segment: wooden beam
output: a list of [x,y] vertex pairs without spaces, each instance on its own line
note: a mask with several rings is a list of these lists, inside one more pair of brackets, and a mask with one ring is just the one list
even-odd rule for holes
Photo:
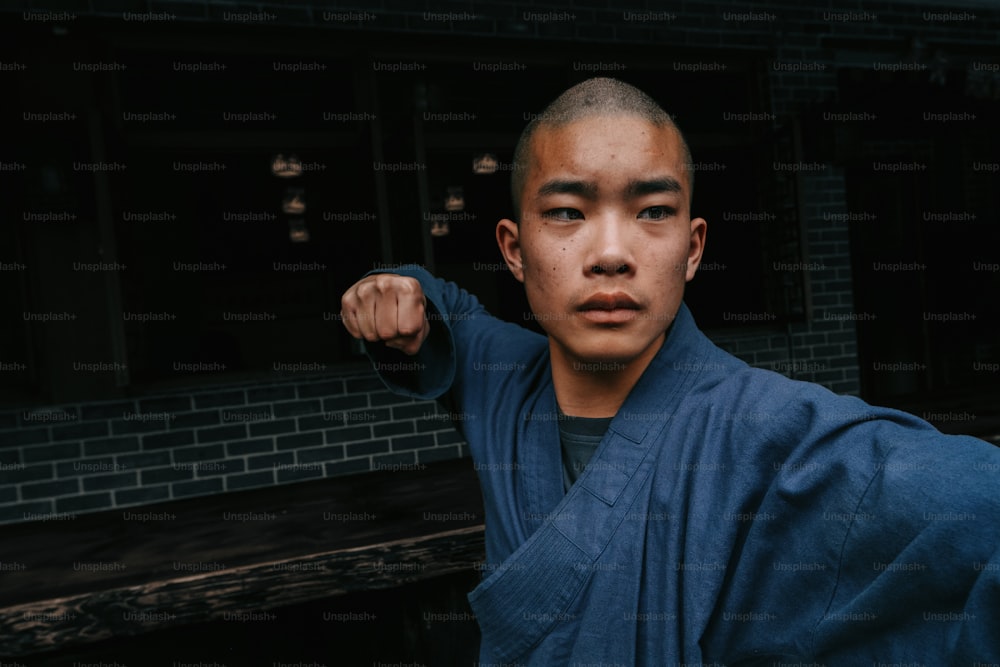
[[0,610],[0,655],[19,656],[49,649],[212,620],[253,621],[271,619],[277,608],[359,590],[388,588],[476,567],[484,558],[483,525],[476,525],[433,534],[176,578],[14,605]]

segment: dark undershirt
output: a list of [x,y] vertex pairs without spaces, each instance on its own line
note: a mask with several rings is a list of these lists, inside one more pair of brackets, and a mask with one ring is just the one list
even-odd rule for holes
[[559,412],[559,429],[562,455],[564,490],[568,490],[582,472],[600,443],[614,417],[595,418],[567,416]]

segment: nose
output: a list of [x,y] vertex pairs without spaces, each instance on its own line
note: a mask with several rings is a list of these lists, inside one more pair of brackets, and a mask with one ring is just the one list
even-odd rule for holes
[[613,267],[606,265],[596,264],[591,267],[590,271],[595,274],[610,273],[617,273],[619,274],[626,273],[630,270],[627,264],[623,264]]
[[591,249],[584,266],[585,272],[589,275],[616,274],[628,274],[635,271],[635,259],[630,249],[629,226],[611,215],[608,220],[603,220],[593,226],[594,232]]

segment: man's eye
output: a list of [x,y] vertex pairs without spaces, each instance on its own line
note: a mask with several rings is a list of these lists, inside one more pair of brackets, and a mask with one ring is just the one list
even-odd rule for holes
[[567,221],[583,219],[583,214],[578,210],[570,208],[554,208],[543,213],[544,218],[562,221]]
[[639,213],[639,219],[660,220],[667,219],[676,213],[674,208],[667,206],[654,206],[645,209]]

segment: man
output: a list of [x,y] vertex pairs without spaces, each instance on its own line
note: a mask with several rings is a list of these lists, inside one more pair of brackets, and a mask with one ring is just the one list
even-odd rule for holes
[[684,137],[652,99],[627,84],[599,77],[570,88],[525,129],[516,151],[512,190],[519,221],[500,220],[496,239],[513,275],[525,285],[528,301],[546,336],[491,318],[471,295],[416,268],[366,276],[343,295],[342,314],[348,332],[365,340],[371,357],[403,371],[381,374],[389,388],[409,396],[442,399],[453,409],[476,462],[484,498],[488,577],[468,596],[482,630],[481,665],[869,665],[903,660],[925,665],[974,665],[1000,661],[1000,450],[972,437],[944,436],[920,419],[748,366],[714,346],[696,327],[682,300],[685,283],[694,277],[704,248],[707,222],[689,216],[693,176]]

